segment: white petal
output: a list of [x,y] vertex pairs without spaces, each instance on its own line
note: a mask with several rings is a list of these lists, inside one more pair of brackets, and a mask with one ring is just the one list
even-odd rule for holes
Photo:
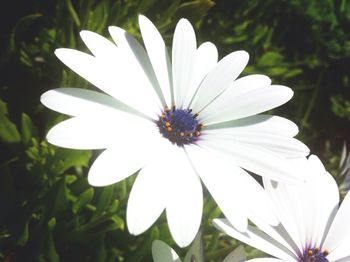
[[183,103],[183,108],[188,108],[191,101],[195,93],[199,87],[201,83],[208,73],[213,69],[217,62],[218,58],[218,53],[215,45],[210,42],[206,42],[201,44],[196,51],[195,56],[195,62],[192,74],[192,79],[186,91],[186,96]]
[[257,181],[250,176],[247,172],[227,161],[221,159],[216,155],[209,152],[197,146],[188,146],[186,149],[195,168],[204,183],[227,219],[240,231],[245,231],[247,227],[247,217],[253,214],[258,216],[262,219],[272,224],[277,224],[278,222],[272,212],[271,203],[264,191]]
[[130,64],[130,68],[138,72],[137,75],[141,78],[140,81],[144,83],[143,86],[151,85],[156,91],[161,101],[164,108],[167,106],[165,100],[165,99],[154,72],[150,61],[148,56],[145,50],[135,38],[129,34],[123,29],[115,26],[110,26],[108,29],[113,39],[118,46],[121,51],[126,54],[127,59],[127,63]]
[[333,221],[323,246],[329,250],[331,252],[335,249],[340,246],[345,239],[349,238],[350,234],[350,228],[348,224],[350,220],[350,194],[348,193],[344,199]]
[[[308,187],[309,194],[314,196],[313,202],[316,220],[311,219],[314,226],[312,235],[314,236],[314,241],[316,242],[316,246],[321,246],[323,239],[324,241],[326,231],[329,229],[330,224],[334,217],[338,208],[339,198],[339,192],[337,184],[332,175],[326,171],[322,163],[318,157],[312,154],[308,159],[309,170],[307,174],[312,174],[308,177],[306,188]],[[321,195],[320,192],[328,192]],[[313,193],[310,194],[310,189],[311,188]]]
[[268,134],[260,132],[255,131],[249,131],[231,128],[232,129],[219,129],[207,131],[206,132],[221,138],[231,140],[254,146],[261,147],[267,149],[280,155],[289,158],[295,158],[308,156],[310,151],[306,145],[296,139],[279,135]]
[[125,106],[113,98],[105,94],[94,91],[77,88],[58,88],[46,92],[41,96],[40,100],[42,104],[51,109],[61,113],[73,116],[90,116],[88,115],[119,113],[115,110],[128,110]]
[[[222,95],[206,108],[207,109],[200,114],[202,120],[206,125],[243,118],[264,112],[279,106],[285,103],[291,99],[293,95],[293,91],[287,87],[274,85],[255,89],[237,95],[224,92]],[[220,100],[226,100],[222,102],[222,104]]]
[[[325,170],[322,164],[317,157],[312,156],[307,160],[304,158],[289,161],[307,175],[305,177],[306,183],[298,185],[289,185],[281,183],[274,187],[264,179],[264,184],[266,189],[275,202],[279,211],[280,219],[285,228],[301,251],[306,245],[321,246],[321,244],[327,223],[339,200],[338,192],[336,184],[334,180]],[[320,192],[328,192],[321,195]]]
[[[135,143],[140,140],[145,141],[149,140],[152,135],[158,135],[159,133],[155,125],[151,122],[142,118],[118,111],[116,112],[119,114],[99,115],[95,115],[79,117],[75,117],[64,121],[56,125],[50,129],[47,135],[47,140],[53,144],[62,147],[77,149],[102,149],[116,145],[121,141],[126,142],[132,141]],[[142,130],[143,134],[141,137],[139,129]]]
[[270,86],[271,82],[271,79],[264,75],[255,74],[242,77],[232,82],[228,88],[214,100],[214,101],[201,111],[201,116],[205,119],[211,115],[212,113],[217,111],[221,112],[223,107],[224,108],[232,104],[235,98],[239,96],[257,89]]
[[[255,224],[255,226],[275,240],[289,250],[290,253],[297,257],[300,253],[299,249],[286,231],[282,224],[280,223],[276,226],[272,226],[268,224],[260,219],[256,217],[252,217],[250,220]],[[275,214],[278,215],[276,211],[275,209]]]
[[171,166],[169,171],[171,175],[170,183],[172,188],[168,189],[171,196],[166,207],[166,213],[170,231],[176,243],[181,247],[188,246],[194,239],[198,231],[201,222],[203,203],[203,198],[202,187],[199,178],[195,173],[184,151],[178,148],[171,157],[171,163],[177,163]]
[[75,117],[61,122],[50,129],[46,137],[49,143],[62,147],[76,149],[103,149],[109,147],[116,133],[112,132],[117,130],[109,125],[111,121],[110,119],[103,119],[83,117]]
[[173,39],[172,54],[172,61],[173,83],[174,91],[175,105],[183,109],[183,103],[186,96],[188,87],[190,83],[194,68],[196,48],[196,39],[194,29],[190,23],[187,19],[181,18],[176,26]]
[[154,223],[164,210],[167,200],[167,192],[169,186],[166,180],[167,177],[164,173],[163,165],[157,165],[159,164],[154,162],[145,166],[139,173],[130,192],[127,207],[127,212],[126,217],[128,230],[131,234],[138,235],[146,231]]
[[203,131],[200,143],[204,147],[214,150],[222,155],[222,157],[228,158],[233,163],[258,175],[272,179],[276,181],[284,181],[290,183],[296,183],[303,181],[303,174],[296,173],[293,167],[287,159],[263,148],[234,141],[231,139],[223,139],[214,135],[206,134]]
[[214,219],[213,224],[220,230],[224,232],[232,237],[241,241],[260,250],[283,260],[292,261],[296,260],[294,256],[287,249],[277,242],[275,241],[267,235],[260,231],[259,231],[253,227],[249,226],[246,232],[242,233],[235,229],[227,220],[223,219]]
[[212,125],[206,125],[203,130],[225,129],[219,132],[230,132],[231,128],[243,131],[252,132],[258,132],[267,133],[286,136],[287,137],[293,137],[298,134],[299,130],[297,125],[291,121],[285,118],[277,116],[271,115],[256,115],[232,121],[224,122]]
[[275,201],[275,205],[278,211],[277,213],[281,222],[291,238],[297,247],[298,252],[302,252],[304,247],[304,237],[305,235],[303,229],[304,229],[303,220],[299,217],[301,216],[300,209],[296,209],[292,198],[297,196],[295,194],[291,195],[287,192],[285,192],[284,184],[280,183],[279,182],[277,187],[275,184],[276,183],[263,178],[265,188],[271,197]]
[[157,29],[149,19],[144,16],[140,15],[139,18],[139,24],[143,40],[152,65],[160,86],[164,95],[167,105],[171,105],[173,101],[171,100],[173,97],[172,90],[171,64],[167,49],[163,40],[160,34]]
[[[341,244],[336,248],[326,257],[329,261],[346,262],[350,261],[350,248],[349,250],[350,242],[350,237],[349,235],[345,238],[347,239],[343,239]],[[327,250],[327,247],[324,248]]]
[[157,240],[154,240],[152,244],[152,253],[153,261],[156,262],[181,262],[180,258],[178,256],[174,250],[169,246],[165,243],[161,241]]
[[[336,262],[349,262],[350,260],[350,256],[347,256],[341,259],[336,260]],[[348,250],[348,247],[346,247],[347,249],[345,250]],[[328,256],[327,257],[328,259]]]
[[55,49],[55,55],[67,66],[79,75],[84,78],[88,81],[108,94],[112,95],[112,86],[108,83],[106,75],[104,70],[100,68],[95,57],[79,51],[65,48]]
[[151,86],[144,85],[145,83],[141,81],[142,79],[128,62],[125,54],[121,53],[118,55],[110,54],[109,59],[100,59],[78,51],[70,49],[57,49],[55,52],[56,56],[65,64],[78,74],[97,87],[120,101],[153,118],[159,113],[162,106],[153,87]]
[[192,103],[190,106],[195,112],[199,112],[216,97],[223,91],[228,88],[243,70],[246,65],[248,61],[249,57],[248,53],[244,51],[236,51],[226,56],[218,62],[218,63],[208,74],[202,83],[196,94]]
[[146,150],[148,150],[145,145],[133,144],[129,144],[128,139],[124,139],[125,143],[118,143],[118,148],[109,148],[104,151],[95,161],[92,165],[89,171],[88,177],[88,181],[90,185],[97,186],[104,186],[112,184],[120,181],[133,174],[137,171],[144,166],[147,161],[147,154]]
[[117,46],[110,41],[104,37],[96,33],[90,31],[84,30],[80,32],[80,35],[82,39],[91,52],[95,57],[99,57],[103,59],[110,59],[111,55],[113,55],[117,56],[119,52]]

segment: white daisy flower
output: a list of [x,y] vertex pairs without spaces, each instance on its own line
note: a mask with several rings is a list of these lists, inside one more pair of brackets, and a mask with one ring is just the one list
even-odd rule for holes
[[339,191],[336,183],[332,176],[327,172],[319,159],[313,155],[306,159],[297,160],[296,164],[307,173],[306,183],[297,185],[288,185],[269,181],[265,179],[264,183],[266,190],[274,203],[276,213],[280,221],[280,225],[274,227],[258,220],[253,220],[257,227],[249,226],[247,232],[241,233],[236,229],[226,220],[215,220],[214,223],[218,228],[227,234],[239,240],[259,249],[277,258],[268,258],[254,259],[249,261],[271,262],[284,261],[313,262],[343,262],[350,261],[350,228],[348,224],[350,220],[350,194],[347,195],[339,208]]
[[[174,33],[171,62],[162,37],[150,20],[140,15],[139,22],[142,36],[146,50],[130,35],[122,29],[114,26],[108,27],[115,44],[94,32],[82,31],[81,37],[93,55],[70,49],[58,49],[55,53],[60,60],[78,74],[107,94],[76,88],[59,88],[42,94],[41,101],[47,107],[73,117],[53,127],[47,135],[47,140],[54,145],[76,149],[105,149],[91,166],[88,176],[89,183],[94,186],[103,186],[118,182],[140,170],[130,194],[127,207],[127,225],[131,234],[140,234],[149,228],[165,209],[171,234],[180,246],[187,246],[194,238],[198,230],[202,215],[203,195],[200,177],[227,217],[231,218],[239,229],[246,230],[248,212],[257,213],[265,220],[275,221],[268,209],[263,207],[267,201],[262,188],[244,169],[278,181],[294,182],[298,179],[285,157],[300,157],[308,154],[308,147],[292,137],[298,133],[298,127],[289,120],[276,116],[258,114],[286,103],[294,95],[289,87],[271,85],[271,79],[262,75],[251,75],[235,80],[247,64],[248,54],[244,51],[233,52],[217,62],[217,49],[212,43],[206,42],[197,47],[195,33],[190,23],[185,19],[179,20]],[[260,207],[249,211],[252,203]]]

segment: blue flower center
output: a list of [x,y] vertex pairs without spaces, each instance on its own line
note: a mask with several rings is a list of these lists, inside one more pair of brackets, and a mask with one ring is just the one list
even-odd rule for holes
[[315,247],[317,248],[312,248],[306,249],[306,250],[300,260],[300,262],[329,262],[329,260],[325,257],[329,254],[328,253],[327,251],[321,251],[320,248]]
[[195,142],[199,139],[203,125],[197,120],[198,114],[193,114],[191,109],[177,109],[174,105],[171,109],[166,108],[159,117],[159,120],[156,122],[160,132],[165,138],[169,139],[172,143],[177,145],[182,146],[186,144],[190,144]]

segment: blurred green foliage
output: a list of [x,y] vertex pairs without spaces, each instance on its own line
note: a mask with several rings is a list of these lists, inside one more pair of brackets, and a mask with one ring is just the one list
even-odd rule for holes
[[[0,85],[0,201],[2,209],[0,215],[0,260],[7,261],[150,261],[151,240],[161,239],[169,244],[173,244],[163,216],[150,230],[138,237],[131,236],[125,227],[125,207],[134,176],[120,183],[105,188],[94,188],[88,185],[86,178],[88,167],[99,152],[69,150],[55,147],[45,142],[45,135],[48,129],[65,117],[43,108],[38,101],[44,91],[61,86],[92,88],[88,83],[66,68],[52,54],[57,47],[68,47],[86,50],[79,37],[79,30],[86,29],[108,36],[107,29],[108,25],[119,25],[140,39],[137,22],[138,13],[145,14],[155,23],[170,47],[174,26],[179,18],[186,17],[196,26],[199,42],[210,41],[218,46],[220,57],[235,50],[244,49],[250,53],[251,59],[243,74],[260,73],[269,75],[275,83],[289,85],[295,92],[295,98],[277,112],[297,122],[301,130],[299,136],[324,162],[333,173],[337,173],[341,144],[348,138],[350,113],[350,83],[349,79],[350,57],[350,2],[345,0],[284,0],[280,1],[196,0],[99,0],[54,0],[50,1],[28,0],[20,4],[11,2],[8,7],[1,10],[1,17],[9,17],[1,30]],[[211,219],[220,215],[220,211],[206,192],[202,228],[205,253],[209,261],[220,261],[238,245],[237,241],[223,237],[210,223]],[[246,246],[248,258],[262,255]],[[177,250],[182,256],[187,250]]]

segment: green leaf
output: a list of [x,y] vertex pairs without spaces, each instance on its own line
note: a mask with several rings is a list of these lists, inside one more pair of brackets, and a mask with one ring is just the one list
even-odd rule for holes
[[180,4],[180,1],[178,0],[174,0],[168,8],[164,10],[163,14],[160,18],[157,23],[158,23],[159,28],[162,28],[170,24],[171,23],[171,19],[174,15],[178,9]]
[[9,143],[15,143],[20,141],[20,136],[16,126],[9,118],[8,115],[7,106],[5,102],[3,102],[0,98],[0,141],[3,141]]
[[31,140],[31,139],[33,136],[37,136],[37,131],[32,121],[28,115],[24,113],[22,113],[21,122],[21,132],[22,142],[26,145],[28,145]]
[[148,237],[140,244],[138,249],[135,251],[130,259],[130,261],[144,261],[141,259],[147,255],[145,254],[149,254],[152,244],[154,240],[159,239],[159,229],[155,226],[153,227],[152,227],[151,231]]
[[301,74],[302,72],[302,70],[300,69],[292,69],[288,71],[284,76],[284,78],[292,78],[297,76]]
[[92,187],[90,188],[89,188],[82,193],[80,195],[78,199],[73,205],[72,210],[74,214],[76,214],[84,207],[93,199],[94,191]]
[[66,0],[66,4],[68,11],[74,22],[77,27],[80,28],[81,23],[78,15],[75,10],[73,5],[72,4],[71,0]]
[[67,184],[69,185],[73,183],[78,179],[76,175],[65,175],[66,181]]
[[93,215],[92,219],[94,219],[98,217],[104,212],[106,212],[107,207],[109,206],[111,201],[113,197],[113,193],[115,186],[113,185],[108,186],[103,188],[101,188],[101,193],[98,198],[98,201],[96,205],[96,210]]
[[258,64],[260,66],[273,66],[277,65],[283,60],[283,56],[279,53],[274,51],[270,51],[268,52],[267,52],[259,59]]
[[53,262],[59,262],[60,260],[57,252],[56,249],[53,237],[53,231],[56,225],[56,220],[54,217],[50,219],[48,223],[48,229],[46,240],[44,244],[45,248],[45,254],[48,259],[48,261]]
[[52,218],[48,221],[48,227],[50,231],[53,231],[56,225],[56,218],[54,217]]
[[91,157],[91,151],[87,150],[75,150],[60,148],[56,148],[55,155],[53,156],[54,160],[53,172],[58,173],[58,174],[63,173],[68,169],[72,167],[87,167],[90,159]]
[[42,14],[32,14],[21,18],[15,25],[12,30],[9,39],[9,43],[7,51],[7,55],[8,55],[16,50],[16,35],[17,31],[19,28],[23,28],[30,25],[33,21],[42,16]]
[[28,241],[29,237],[29,225],[30,219],[29,219],[25,222],[24,226],[23,231],[19,237],[16,242],[17,244],[18,245],[23,247],[24,246],[25,246]]
[[180,19],[178,18],[184,17],[189,19],[194,24],[201,20],[206,15],[210,8],[214,6],[215,3],[211,0],[196,0],[194,1],[186,2],[181,4],[176,13],[174,19],[176,21]]
[[149,0],[145,1],[141,1],[138,8],[138,13],[143,14],[147,13],[149,10],[150,9],[152,8],[157,0]]
[[103,236],[102,238],[101,236],[99,240],[98,240],[95,249],[96,247],[95,256],[95,261],[106,261],[107,255],[106,247]]
[[115,224],[116,229],[119,229],[124,230],[125,228],[125,221],[119,216],[115,215],[111,217],[111,218]]
[[50,190],[49,195],[47,198],[47,207],[51,207],[51,211],[50,216],[54,216],[62,212],[66,209],[67,209],[68,203],[68,192],[65,179],[61,179],[55,183],[54,187]]

